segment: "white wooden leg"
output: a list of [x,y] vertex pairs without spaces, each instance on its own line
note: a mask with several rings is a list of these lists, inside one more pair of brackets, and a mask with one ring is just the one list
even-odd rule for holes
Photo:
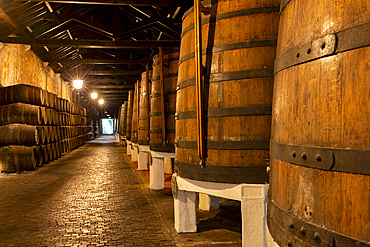
[[131,151],[132,153],[131,157],[131,161],[138,161],[138,146],[137,144],[133,144],[132,147],[133,147]]
[[164,188],[164,158],[152,157],[152,163],[150,167],[150,189],[155,190],[159,190]]
[[138,169],[139,171],[143,171],[148,170],[149,158],[149,153],[148,151],[144,151],[140,146],[139,151],[140,149],[139,153],[138,164]]
[[200,210],[209,211],[213,211],[219,209],[220,205],[220,202],[219,197],[214,196],[202,193],[199,193],[199,208]]
[[127,141],[127,155],[130,156],[131,154],[131,142],[129,141]]
[[253,247],[257,246],[266,247],[268,246],[268,231],[266,222],[267,212],[267,195],[268,185],[260,184],[243,184],[242,187],[241,210],[242,212],[242,247]]
[[185,191],[177,190],[177,195],[174,199],[174,210],[175,228],[178,233],[188,233],[197,231],[196,220],[196,193],[194,192]]
[[168,174],[172,174],[173,170],[172,172],[172,162],[171,158],[167,157],[164,157],[164,173]]

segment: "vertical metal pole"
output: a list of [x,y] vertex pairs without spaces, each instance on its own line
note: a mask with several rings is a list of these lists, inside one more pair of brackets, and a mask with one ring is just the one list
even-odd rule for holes
[[150,66],[146,65],[146,76],[145,87],[147,91],[146,94],[147,110],[147,137],[148,141],[150,137],[149,131],[150,117],[150,102],[149,91],[150,93],[149,84],[149,67]]
[[164,73],[163,54],[163,48],[161,47],[159,47],[159,57],[160,73],[161,91],[161,101],[162,123],[162,134],[163,144],[165,144],[167,139],[166,132],[166,124],[165,105],[165,90]]
[[194,16],[195,38],[195,67],[196,89],[197,115],[197,129],[198,137],[197,141],[198,147],[198,155],[200,159],[200,163],[199,165],[203,166],[205,161],[204,133],[204,117],[203,94],[202,69],[202,59],[201,26],[201,0],[194,0]]

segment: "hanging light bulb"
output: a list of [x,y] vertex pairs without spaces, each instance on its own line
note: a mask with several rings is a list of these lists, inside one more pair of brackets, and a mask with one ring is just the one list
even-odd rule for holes
[[100,99],[99,102],[99,104],[102,104],[100,105],[104,104],[104,100],[102,99]]
[[91,98],[93,99],[97,99],[98,95],[98,94],[94,92],[92,93],[91,94]]
[[81,89],[83,85],[83,80],[81,80],[77,79],[79,80],[74,80],[73,83],[74,88],[79,89]]

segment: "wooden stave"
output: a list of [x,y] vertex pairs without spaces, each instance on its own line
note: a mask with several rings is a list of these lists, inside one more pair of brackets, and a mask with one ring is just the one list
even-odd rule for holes
[[[223,97],[220,101],[208,99],[208,108],[252,107],[262,105],[271,107],[273,79],[273,65],[276,47],[273,42],[268,42],[269,45],[263,45],[263,40],[271,40],[276,42],[277,35],[278,1],[270,1],[267,6],[258,6],[267,3],[240,1],[232,6],[224,3],[228,1],[218,1],[224,4],[217,4],[217,1],[213,1],[211,11],[217,10],[217,14],[227,15],[231,10],[236,12],[243,8],[260,8],[267,7],[273,12],[238,16],[233,18],[217,21],[215,28],[229,27],[230,30],[216,31],[213,47],[220,49],[207,54],[212,56],[212,64],[211,79],[217,78],[213,74],[220,73],[222,80],[209,82],[209,95],[216,95],[223,92],[221,96],[228,95],[223,88],[235,89],[241,96],[240,89],[242,84],[247,85],[252,89],[257,85],[262,84],[258,89],[261,93],[265,87],[267,91],[261,99],[234,99],[235,103],[228,105]],[[206,169],[198,169],[199,160],[196,149],[176,148],[176,160],[178,164],[175,168],[180,176],[203,181],[233,183],[266,183],[268,178],[264,170],[267,165],[265,159],[269,159],[268,144],[270,132],[271,115],[260,114],[260,115],[248,115],[217,117],[207,118],[208,124],[208,141],[228,141],[227,138],[244,141],[251,141],[260,140],[267,144],[263,148],[234,150],[208,149],[206,164],[216,171],[229,172],[228,177],[221,173],[216,176],[208,176]],[[195,85],[182,85],[192,78],[194,57],[190,56],[194,50],[194,30],[189,28],[194,20],[193,13],[189,12],[183,19],[183,32],[180,53],[177,99],[177,112],[195,111]],[[196,118],[176,120],[176,142],[197,141],[196,126]],[[236,22],[243,23],[260,22],[258,30],[247,30],[247,23],[243,28],[247,31],[233,29]],[[227,126],[232,126],[235,122],[235,129],[248,128],[244,123],[249,123],[257,127],[256,133],[248,132],[244,133],[235,131]],[[233,170],[237,169],[248,175],[248,170],[258,170],[255,177],[239,177],[234,179]],[[261,42],[260,46],[236,48],[236,44],[230,51],[227,45],[251,42]],[[214,25],[206,23],[202,25],[204,51],[206,46],[208,29]],[[250,78],[242,76],[247,75],[248,70],[255,70],[263,72],[256,75],[252,74]],[[232,72],[238,72],[236,79],[226,76]],[[244,62],[245,57],[253,57],[257,59]],[[203,64],[207,59],[207,55],[203,53]],[[217,64],[217,61],[223,61],[222,66]],[[230,22],[229,26],[225,25],[226,21]],[[226,34],[231,32],[230,38]],[[190,164],[187,169],[185,164]]]
[[[366,72],[366,66],[369,62],[370,47],[366,46],[349,51],[328,56],[283,69],[275,74],[272,131],[272,142],[300,146],[355,150],[365,150],[369,145],[369,134],[365,127],[369,125],[369,118],[360,116],[369,116],[369,106],[366,94],[369,90],[368,84],[364,76]],[[370,179],[369,175],[317,169],[294,164],[271,156],[271,167],[269,199],[283,211],[307,223],[311,223],[355,240],[357,244],[365,242],[370,243],[370,238],[369,234],[370,224],[365,220],[369,218],[369,201]],[[370,18],[364,1],[357,1],[348,6],[343,2],[328,1],[324,3],[317,1],[309,2],[310,6],[319,4],[320,8],[313,10],[303,1],[291,1],[281,13],[279,36],[277,54],[277,59],[290,49],[332,33],[336,33],[369,22]],[[273,229],[272,234],[276,242],[281,246],[285,244],[281,233],[277,234]],[[318,25],[329,18],[333,25],[329,25],[322,29]],[[269,227],[272,227],[273,216],[268,212]],[[301,11],[306,14],[300,18],[294,19]],[[312,216],[307,217],[307,208],[311,210]],[[290,178],[283,182],[281,176]],[[290,233],[286,233],[283,237],[288,238]],[[348,86],[353,84],[357,86]]]

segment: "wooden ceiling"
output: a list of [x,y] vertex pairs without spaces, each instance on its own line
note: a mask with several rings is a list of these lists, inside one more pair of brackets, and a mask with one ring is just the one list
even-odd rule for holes
[[132,89],[135,82],[140,79],[140,74],[145,71],[145,66],[152,64],[152,58],[158,51],[158,46],[167,49],[179,48],[180,44],[181,24],[181,17],[193,4],[193,0],[75,0],[51,0],[47,1],[31,0],[26,1],[16,0],[0,0],[0,41],[6,43],[28,44],[35,53],[66,81],[70,82],[78,75],[84,79],[84,86],[81,92],[81,97],[90,102],[90,94],[93,88],[104,98],[110,113],[116,113],[119,107],[127,98],[128,90]]

